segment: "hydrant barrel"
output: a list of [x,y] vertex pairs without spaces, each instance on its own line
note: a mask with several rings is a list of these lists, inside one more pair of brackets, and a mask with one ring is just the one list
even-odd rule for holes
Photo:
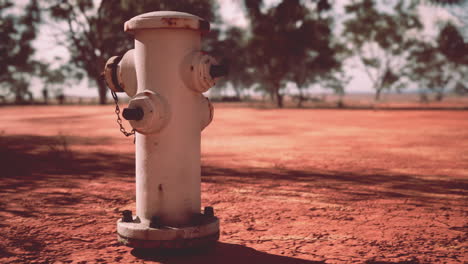
[[147,90],[158,92],[169,104],[170,120],[165,128],[159,134],[136,134],[136,153],[137,215],[144,221],[150,221],[153,216],[158,216],[162,223],[177,225],[189,224],[194,213],[199,212],[201,207],[200,195],[200,128],[201,110],[199,100],[200,94],[192,91],[183,82],[180,76],[180,68],[184,58],[192,52],[201,49],[201,41],[200,32],[194,30],[153,28],[135,31],[135,61],[139,94]]

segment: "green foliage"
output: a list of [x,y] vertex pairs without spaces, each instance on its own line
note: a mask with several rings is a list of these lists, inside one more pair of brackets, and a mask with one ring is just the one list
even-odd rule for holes
[[436,4],[445,5],[455,5],[460,4],[465,1],[467,0],[432,0],[430,1]]
[[426,101],[430,99],[426,96],[428,91],[436,94],[435,99],[441,101],[443,98],[445,91],[448,86],[453,86],[458,91],[463,91],[465,86],[465,82],[468,69],[468,65],[464,64],[466,57],[464,57],[465,53],[460,50],[464,49],[464,44],[457,31],[451,24],[447,24],[441,31],[439,35],[437,45],[432,44],[427,42],[419,41],[411,51],[410,60],[405,70],[407,76],[414,82],[418,84],[422,93],[422,100]]
[[77,83],[84,77],[82,71],[77,71],[72,65],[68,64],[62,65],[56,68],[52,68],[47,64],[42,63],[38,63],[37,70],[35,74],[41,79],[43,84],[43,88],[42,92],[44,96],[46,102],[50,91],[57,96],[63,95],[63,91],[64,87],[69,86]]
[[235,27],[229,27],[224,33],[225,37],[221,40],[214,39],[216,42],[211,43],[207,51],[216,57],[221,58],[221,63],[226,63],[229,67],[229,72],[227,77],[221,79],[214,88],[218,89],[222,89],[227,86],[228,83],[232,84],[234,90],[238,98],[241,98],[243,90],[250,88],[254,83],[253,69],[249,66],[249,55],[246,54],[248,41],[246,33],[243,29]]
[[0,0],[0,86],[5,90],[7,95],[14,95],[16,103],[23,103],[27,97],[32,100],[32,96],[29,90],[29,83],[33,72],[37,66],[37,62],[32,59],[34,52],[32,45],[32,41],[36,38],[36,33],[37,27],[40,22],[40,14],[37,0],[31,0],[26,6],[23,13],[18,14],[12,11],[14,7],[13,2],[6,0]]
[[447,23],[441,31],[437,40],[439,46],[439,50],[450,60],[453,62],[461,64],[468,64],[468,43],[465,43],[463,38],[456,27],[452,23]]
[[336,51],[331,44],[331,19],[322,18],[320,12],[329,9],[328,2],[320,1],[314,9],[307,8],[304,2],[297,0],[284,0],[276,6],[270,8],[262,13],[262,0],[245,0],[244,2],[251,25],[251,37],[247,46],[249,56],[249,65],[255,69],[255,78],[277,103],[278,108],[283,106],[283,96],[280,90],[290,81],[296,83],[298,87],[302,87],[317,80],[317,76],[331,70],[340,65],[335,56]]
[[415,40],[415,33],[421,29],[422,25],[419,20],[416,10],[417,5],[417,1],[393,1],[393,8],[388,12],[379,9],[374,0],[361,0],[350,4],[346,6],[346,10],[350,17],[344,23],[344,35],[347,41],[352,47],[353,51],[362,64],[366,73],[373,83],[373,87],[376,91],[376,100],[380,99],[380,95],[383,90],[398,89],[404,86],[403,81],[401,77],[409,56],[409,50],[417,44]]
[[52,18],[58,21],[65,22],[68,26],[68,30],[64,32],[66,38],[66,45],[71,54],[71,61],[77,68],[82,69],[87,73],[88,77],[96,83],[98,87],[98,91],[101,105],[106,103],[107,86],[100,80],[100,75],[104,67],[106,60],[112,56],[122,54],[133,47],[133,38],[122,30],[124,22],[139,14],[153,11],[168,10],[187,12],[197,15],[209,21],[216,21],[215,5],[213,0],[187,0],[183,1],[161,0],[147,0],[135,1],[129,0],[101,1],[99,6],[95,6],[95,1],[89,0],[74,0],[70,1],[54,0],[49,0],[49,4],[48,9]]

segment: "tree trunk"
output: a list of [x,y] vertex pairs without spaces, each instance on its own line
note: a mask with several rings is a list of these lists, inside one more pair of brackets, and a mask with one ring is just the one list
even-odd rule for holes
[[337,103],[337,107],[340,108],[344,108],[343,96],[341,93],[339,96],[339,99]]
[[32,92],[28,91],[26,93],[27,99],[28,97],[28,102],[29,104],[33,104],[34,102],[34,98]]
[[375,101],[380,101],[381,97],[381,93],[383,89],[381,88],[376,88],[375,98],[374,96]]
[[101,75],[104,69],[106,61],[101,57],[100,56],[96,56],[96,60],[91,68],[90,68],[88,72],[92,78],[93,78],[97,85],[98,90],[99,102],[100,105],[104,105],[107,103],[107,99],[106,95],[107,95],[108,88],[106,84]]
[[273,101],[275,101],[275,92],[273,91],[269,91],[270,100]]
[[298,99],[298,103],[297,106],[298,108],[302,108],[302,104],[304,100],[304,99],[301,95]]
[[49,95],[47,87],[44,87],[42,91],[43,98],[44,100],[44,104],[48,105],[46,104],[48,104]]
[[275,97],[278,109],[279,108],[283,108],[283,94],[282,96],[279,92],[279,87],[275,87]]
[[299,90],[299,94],[297,107],[300,108],[302,108],[302,104],[304,100],[304,96],[302,90],[303,89],[297,89]]
[[16,93],[15,96],[15,104],[22,104],[24,101],[24,99],[22,95],[18,93]]
[[435,99],[436,101],[441,102],[443,100],[444,94],[442,91],[438,91],[436,94]]
[[234,88],[237,86],[233,86],[233,88],[237,97],[239,100],[239,102],[240,100],[241,102],[242,92],[241,88]]
[[428,103],[429,101],[429,99],[426,93],[422,92],[421,94],[420,92],[420,102],[423,103]]
[[98,86],[99,104],[104,105],[105,105],[107,101],[107,96],[106,98],[108,88],[106,86],[104,82],[98,79],[96,82]]

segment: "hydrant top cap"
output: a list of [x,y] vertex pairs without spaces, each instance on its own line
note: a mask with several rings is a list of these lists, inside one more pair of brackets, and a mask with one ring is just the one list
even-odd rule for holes
[[125,21],[124,28],[124,32],[132,32],[138,29],[152,29],[156,28],[175,29],[184,29],[197,30],[203,33],[209,32],[210,26],[209,22],[197,16],[190,14],[182,12],[170,11],[156,11],[142,14],[134,17],[126,22]]

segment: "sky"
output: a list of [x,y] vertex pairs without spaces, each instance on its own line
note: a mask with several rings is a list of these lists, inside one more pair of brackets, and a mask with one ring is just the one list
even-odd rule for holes
[[[35,58],[52,65],[58,65],[67,61],[69,54],[65,47],[57,45],[57,41],[60,37],[60,27],[53,23],[47,21],[40,27],[38,37],[35,42],[37,50]],[[224,23],[244,28],[248,28],[248,20],[244,14],[239,0],[218,0],[221,17]],[[443,8],[426,5],[420,7],[421,20],[425,26],[424,34],[431,36],[437,33],[436,21],[440,20],[455,19]],[[360,63],[356,60],[351,60],[347,68],[347,73],[353,78],[346,89],[347,93],[359,92],[360,93],[373,92],[369,79],[363,72]],[[65,95],[91,97],[97,96],[97,89],[89,87],[88,81],[84,81],[79,84],[69,85],[64,89]],[[32,90],[35,97],[40,96],[42,88],[42,84],[37,79],[32,86]],[[339,12],[343,12],[345,5],[351,1],[348,0],[338,0],[334,7]],[[279,0],[266,0],[266,6],[278,4]],[[318,92],[331,92],[326,90],[322,90],[318,87],[314,87],[313,91]],[[61,57],[61,60],[57,60],[56,57]],[[464,2],[467,6],[468,1]]]

